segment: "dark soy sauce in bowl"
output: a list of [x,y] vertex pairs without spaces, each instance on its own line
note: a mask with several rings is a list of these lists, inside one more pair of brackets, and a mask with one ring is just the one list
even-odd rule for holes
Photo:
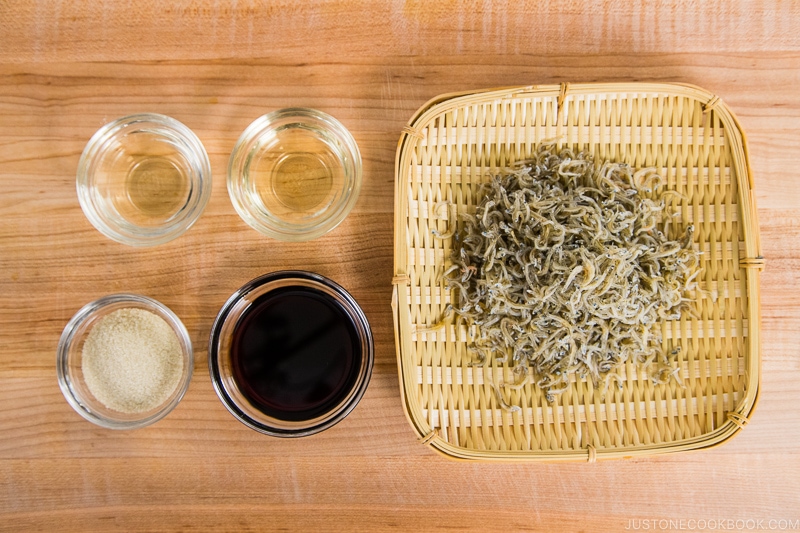
[[320,432],[338,423],[355,408],[368,386],[374,362],[374,346],[370,326],[358,303],[345,289],[324,276],[306,271],[281,271],[264,275],[245,284],[228,299],[217,316],[210,334],[208,364],[213,386],[222,403],[234,417],[252,429],[272,436],[301,437]]
[[231,350],[233,377],[243,395],[260,411],[279,420],[294,421],[309,420],[320,416],[334,408],[345,398],[356,382],[361,364],[361,347],[353,321],[337,302],[325,293],[310,287],[284,287],[260,296],[243,315],[234,329]]

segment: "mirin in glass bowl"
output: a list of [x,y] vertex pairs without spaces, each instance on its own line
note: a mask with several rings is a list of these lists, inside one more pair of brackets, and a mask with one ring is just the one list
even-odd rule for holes
[[126,116],[105,125],[96,132],[85,147],[78,166],[76,185],[80,204],[88,220],[104,235],[120,243],[135,246],[151,246],[165,243],[184,233],[199,217],[210,198],[212,177],[207,153],[197,136],[181,122],[163,115],[148,113]]
[[227,184],[230,197],[235,209],[246,223],[263,234],[285,241],[306,241],[319,237],[333,229],[343,221],[355,204],[359,194],[362,178],[361,156],[353,136],[337,119],[320,111],[304,108],[286,108],[267,114],[257,119],[245,129],[234,148],[229,161]]

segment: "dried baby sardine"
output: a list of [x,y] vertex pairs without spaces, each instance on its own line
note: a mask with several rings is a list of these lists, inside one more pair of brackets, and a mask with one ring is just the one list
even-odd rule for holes
[[693,226],[684,227],[682,234],[669,239],[662,223],[670,217],[660,175],[649,169],[635,170],[626,164],[607,162],[596,163],[590,155],[543,144],[531,160],[522,162],[483,185],[475,215],[462,214],[449,267],[443,274],[447,287],[452,290],[453,311],[476,329],[470,349],[481,364],[493,359],[511,366],[526,365],[533,371],[527,379],[540,387],[549,399],[569,388],[570,376],[587,377],[603,391],[612,382],[620,384],[619,368],[629,361],[644,365],[655,383],[663,382],[678,374],[668,354],[663,350],[659,321],[677,319],[691,307],[700,267],[699,254],[692,246]]

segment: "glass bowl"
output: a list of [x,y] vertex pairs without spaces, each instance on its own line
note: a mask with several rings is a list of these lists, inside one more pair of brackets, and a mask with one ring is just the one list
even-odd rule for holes
[[[114,429],[135,429],[149,425],[161,419],[177,406],[187,390],[192,376],[194,360],[192,346],[187,330],[177,316],[168,308],[156,300],[144,296],[132,294],[116,294],[103,297],[86,305],[75,314],[63,330],[57,349],[57,372],[59,385],[67,401],[77,413],[87,420],[105,428]],[[150,311],[164,320],[171,328],[177,337],[182,353],[183,369],[177,386],[167,399],[157,406],[145,412],[128,414],[107,407],[94,397],[87,384],[82,368],[83,346],[91,330],[99,320],[113,312],[125,308],[132,308]]]
[[252,227],[267,236],[286,241],[304,241],[316,238],[335,228],[348,214],[356,202],[360,190],[362,178],[361,157],[356,143],[349,131],[335,118],[320,111],[304,108],[287,108],[267,114],[257,119],[247,127],[237,142],[230,157],[227,181],[228,190],[234,207],[243,220]]
[[[373,339],[369,323],[355,300],[341,286],[320,275],[302,271],[282,271],[265,275],[250,281],[233,294],[219,312],[211,331],[208,362],[213,385],[224,406],[240,421],[250,428],[265,434],[282,437],[300,437],[320,432],[341,421],[355,408],[368,386],[374,361]],[[305,338],[294,333],[298,328],[304,330]],[[253,355],[243,356],[243,349],[249,349]],[[262,320],[257,329],[247,326]]]
[[210,199],[212,178],[208,156],[198,137],[187,126],[172,118],[157,114],[135,114],[118,119],[100,128],[86,145],[79,162],[76,182],[79,201],[86,216],[95,228],[108,237],[120,243],[135,246],[150,246],[165,243],[184,233],[199,217]]

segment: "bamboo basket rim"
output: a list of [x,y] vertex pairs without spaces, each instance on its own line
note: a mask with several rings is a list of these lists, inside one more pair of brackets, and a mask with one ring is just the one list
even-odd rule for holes
[[[519,86],[447,93],[434,97],[417,110],[401,133],[395,159],[395,192],[394,269],[392,307],[401,398],[405,415],[421,442],[449,459],[500,461],[578,461],[593,462],[599,459],[618,459],[699,450],[719,446],[738,434],[752,417],[759,397],[761,374],[760,312],[759,273],[763,266],[758,228],[753,179],[748,155],[746,136],[736,116],[716,95],[695,85],[680,83],[563,83],[557,84]],[[405,183],[404,162],[410,148],[421,140],[421,130],[435,118],[446,112],[465,105],[497,99],[512,99],[524,96],[556,97],[560,108],[567,96],[614,93],[667,95],[686,97],[700,102],[704,111],[713,109],[722,123],[731,151],[731,168],[735,169],[740,220],[744,233],[745,258],[740,260],[740,270],[747,275],[747,306],[749,325],[745,358],[747,369],[744,374],[745,393],[720,426],[693,438],[645,445],[595,449],[591,444],[585,449],[518,451],[481,450],[456,446],[441,438],[437,431],[429,426],[414,395],[413,371],[404,357],[403,327],[397,288],[408,284],[403,226],[406,219],[405,200],[402,189]]]

